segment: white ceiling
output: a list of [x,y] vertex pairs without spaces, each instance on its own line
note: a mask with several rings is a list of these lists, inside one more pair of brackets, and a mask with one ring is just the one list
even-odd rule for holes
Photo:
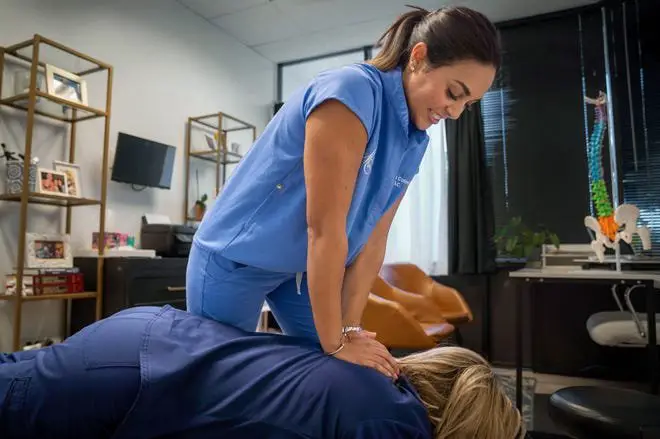
[[180,3],[273,62],[283,62],[321,54],[373,44],[399,14],[408,10],[407,3],[433,10],[445,4],[465,5],[483,12],[494,22],[530,16],[597,2],[598,0],[418,0],[400,1],[396,0],[176,0]]

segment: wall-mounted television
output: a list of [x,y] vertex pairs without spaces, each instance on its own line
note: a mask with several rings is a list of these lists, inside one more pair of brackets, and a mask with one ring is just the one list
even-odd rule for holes
[[124,133],[119,131],[111,177],[112,181],[120,182],[140,186],[170,189],[176,152],[175,147]]

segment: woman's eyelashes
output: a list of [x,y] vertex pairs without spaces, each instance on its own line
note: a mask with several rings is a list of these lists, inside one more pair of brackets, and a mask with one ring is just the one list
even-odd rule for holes
[[447,90],[447,95],[451,100],[456,101],[458,98],[459,97],[455,95],[449,87]]

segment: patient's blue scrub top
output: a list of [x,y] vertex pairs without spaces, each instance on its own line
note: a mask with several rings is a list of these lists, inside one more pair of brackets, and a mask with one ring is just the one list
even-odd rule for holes
[[263,333],[249,333],[166,306],[145,317],[151,320],[143,336],[141,355],[142,384],[136,403],[116,433],[115,439],[146,439],[160,436],[193,439],[389,439],[431,439],[431,426],[427,414],[415,391],[404,378],[395,383],[377,371],[325,355],[318,344],[306,339]]

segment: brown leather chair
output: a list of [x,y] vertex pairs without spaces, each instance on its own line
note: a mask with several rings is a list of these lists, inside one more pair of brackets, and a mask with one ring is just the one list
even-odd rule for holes
[[444,324],[448,322],[443,316],[442,309],[432,300],[427,297],[417,294],[404,291],[388,283],[381,278],[377,277],[370,292],[382,298],[396,302],[400,304],[423,326],[430,324]]
[[452,325],[447,323],[428,324],[424,326],[400,303],[386,299],[373,293],[369,295],[368,302],[363,313],[362,324],[365,329],[376,333],[376,339],[389,349],[399,349],[409,351],[429,349],[437,346],[439,340],[449,337],[454,329]]
[[381,269],[380,274],[383,279],[390,284],[406,292],[417,294],[431,299],[438,307],[441,311],[443,317],[450,323],[454,325],[470,322],[473,320],[473,315],[469,306],[462,296],[456,289],[445,286],[435,281],[414,264],[386,264]]

